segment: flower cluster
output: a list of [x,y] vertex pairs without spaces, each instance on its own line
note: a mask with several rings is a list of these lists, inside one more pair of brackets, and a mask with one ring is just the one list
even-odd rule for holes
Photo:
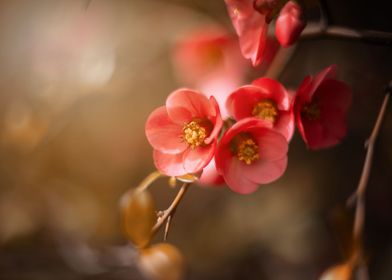
[[[269,24],[275,16],[277,18],[275,24],[275,35],[282,47],[287,47],[295,43],[305,26],[302,9],[295,1],[263,0],[225,0],[229,14],[236,32],[239,37],[239,41],[242,53],[244,57],[251,60],[253,65],[255,66],[261,63],[266,47]],[[281,4],[287,2],[282,9]]]
[[146,124],[146,137],[154,149],[154,163],[159,171],[169,176],[180,176],[188,174],[198,174],[208,169],[207,179],[201,175],[201,181],[207,183],[218,183],[225,182],[233,191],[243,194],[252,193],[262,184],[273,182],[283,175],[287,165],[288,145],[293,135],[295,124],[309,149],[327,148],[336,144],[346,135],[346,114],[351,102],[351,90],[346,84],[336,79],[335,73],[336,67],[332,65],[313,77],[306,77],[299,87],[295,94],[290,93],[280,82],[269,78],[260,78],[247,85],[238,88],[228,95],[224,109],[228,111],[230,117],[223,121],[220,112],[220,108],[214,97],[207,98],[206,95],[190,89],[180,89],[170,94],[166,101],[166,105],[158,108],[150,114]]

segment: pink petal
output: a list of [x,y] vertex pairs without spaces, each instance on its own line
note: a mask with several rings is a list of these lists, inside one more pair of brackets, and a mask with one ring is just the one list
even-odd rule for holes
[[272,130],[273,126],[271,122],[251,117],[253,118],[246,118],[241,120],[236,123],[228,130],[226,132],[223,136],[220,142],[220,145],[225,145],[229,144],[232,139],[239,133],[244,132],[246,132],[252,128],[256,127],[259,128],[268,128]]
[[257,142],[259,149],[259,156],[260,160],[269,161],[273,161],[281,158],[287,155],[288,147],[288,143],[285,137],[281,134],[275,131],[262,127],[252,127],[249,131]]
[[212,122],[214,125],[213,129],[211,132],[209,137],[204,140],[205,144],[209,144],[217,138],[220,132],[223,125],[223,121],[220,114],[219,106],[216,100],[212,95],[210,98],[210,100],[211,104],[214,109],[214,118],[213,116]]
[[235,158],[233,158],[226,163],[224,172],[223,176],[228,187],[232,190],[238,193],[243,194],[249,194],[255,192],[259,187],[258,183],[256,183],[248,179],[244,174],[244,164],[240,161]]
[[239,38],[240,45],[242,54],[246,58],[251,60],[253,66],[257,66],[261,63],[266,46],[268,31],[268,24],[265,23],[265,16],[262,15],[255,12],[253,17],[249,19],[249,23],[248,27]]
[[254,0],[225,0],[230,18],[238,36],[240,36],[246,31],[248,24],[248,20],[255,12],[253,5]]
[[290,141],[293,135],[295,127],[294,120],[294,115],[292,111],[290,112],[284,111],[280,111],[279,116],[277,120],[274,125],[274,129],[280,133],[285,137],[287,141]]
[[252,164],[248,165],[244,164],[242,171],[243,172],[243,176],[250,180],[259,184],[267,184],[272,182],[276,180],[282,176],[286,169],[287,165],[287,155],[282,158],[274,161],[260,160]]
[[185,151],[183,155],[183,164],[184,168],[187,172],[188,173],[196,173],[200,171],[210,162],[214,155],[216,147],[216,142],[214,142],[210,144],[211,145],[196,147],[195,149],[190,148]]
[[202,185],[210,185],[218,186],[224,184],[224,179],[218,172],[216,168],[215,161],[213,158],[208,165],[204,168],[201,176],[199,180],[197,181]]
[[230,114],[237,120],[244,119],[242,118],[252,117],[252,111],[254,106],[260,99],[270,97],[267,95],[263,94],[259,88],[251,85],[247,85],[249,86],[244,86],[239,88],[230,95],[226,102],[226,106]]
[[171,93],[168,97],[166,101],[166,105],[167,111],[169,116],[172,121],[182,125],[190,121],[195,118],[204,118],[214,114],[213,109],[207,97],[200,93],[189,89],[180,89]]
[[246,59],[251,59],[253,66],[258,65],[261,61],[265,49],[268,30],[268,25],[266,22],[265,16],[254,9],[254,0],[225,0],[232,23],[238,35],[242,54]]
[[164,174],[168,176],[179,176],[187,174],[183,166],[183,153],[175,154],[165,154],[160,152],[156,150],[154,150],[153,155],[154,163],[157,169]]
[[282,84],[275,80],[268,78],[260,78],[253,81],[252,84],[258,87],[262,90],[262,93],[269,97],[268,98],[272,99],[276,102],[279,109],[282,110],[289,110],[290,106],[290,97],[288,92]]
[[162,106],[154,110],[150,115],[147,120],[145,128],[146,137],[153,148],[162,152],[166,153],[175,154],[183,152],[188,146],[181,140],[182,134],[182,127],[172,122],[167,113],[166,107]]

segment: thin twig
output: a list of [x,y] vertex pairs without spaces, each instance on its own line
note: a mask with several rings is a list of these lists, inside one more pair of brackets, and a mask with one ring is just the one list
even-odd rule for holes
[[155,171],[151,173],[135,188],[131,188],[122,195],[120,201],[120,205],[127,205],[125,204],[129,201],[128,200],[134,192],[142,192],[146,190],[152,183],[160,177],[164,175],[158,171]]
[[380,45],[392,45],[392,33],[379,31],[369,30],[358,30],[346,27],[340,26],[326,25],[322,23],[314,23],[312,24],[308,24],[304,31],[302,32],[301,36],[301,40],[312,39],[324,39],[322,38],[353,40],[368,43]]
[[[190,183],[184,183],[177,194],[170,206],[164,211],[162,216],[158,218],[157,222],[154,226],[152,230],[152,235],[155,235],[162,226],[169,218],[170,216],[170,220],[172,219],[179,204],[183,198],[187,190],[190,185]],[[167,236],[169,229],[170,225],[170,221],[165,231],[165,235]]]
[[379,112],[378,116],[371,134],[369,138],[365,144],[365,149],[367,149],[366,155],[362,172],[356,191],[349,201],[355,201],[356,203],[353,232],[353,240],[354,248],[357,250],[353,256],[354,260],[353,259],[354,264],[362,268],[360,273],[358,273],[358,279],[363,280],[367,280],[368,276],[366,272],[367,268],[363,263],[363,257],[362,238],[364,225],[365,215],[365,195],[366,189],[368,182],[373,158],[374,150],[374,146],[378,137],[381,125],[383,121],[390,95],[390,89],[388,89]]
[[158,171],[153,171],[155,172],[150,173],[139,185],[136,190],[141,192],[148,188],[152,183],[160,177],[164,175]]
[[171,223],[172,217],[174,213],[170,215],[169,215],[166,222],[164,234],[164,241],[166,241],[168,236],[169,231]]

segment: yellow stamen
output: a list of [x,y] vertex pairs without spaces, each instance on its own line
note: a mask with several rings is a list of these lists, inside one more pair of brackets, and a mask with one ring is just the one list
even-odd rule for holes
[[196,121],[191,121],[183,127],[183,138],[186,143],[193,149],[203,144],[206,137],[207,137],[207,133],[206,128],[202,126]]
[[319,119],[321,111],[320,110],[319,106],[315,103],[311,103],[309,104],[304,106],[302,110],[302,113],[307,119],[312,121],[317,120]]
[[275,122],[278,116],[278,110],[276,104],[273,100],[268,99],[264,99],[255,104],[252,111],[252,115],[261,119],[268,121]]
[[243,138],[245,139],[241,139],[237,146],[237,155],[238,159],[244,162],[248,165],[259,159],[259,148],[258,146],[253,139],[249,138]]

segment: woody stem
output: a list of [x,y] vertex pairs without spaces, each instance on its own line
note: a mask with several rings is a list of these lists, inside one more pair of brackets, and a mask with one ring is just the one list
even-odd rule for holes
[[169,207],[165,210],[163,212],[162,216],[159,217],[158,220],[154,226],[152,230],[152,235],[155,235],[164,224],[167,220],[169,222],[166,227],[165,232],[165,240],[169,231],[170,223],[174,215],[179,204],[183,198],[190,185],[190,183],[184,183],[181,187],[179,191]]
[[[350,197],[348,203],[351,204],[354,202],[356,203],[353,232],[353,237],[354,247],[358,250],[354,256],[354,262],[362,262],[363,253],[362,242],[363,229],[365,220],[365,194],[369,178],[373,158],[374,150],[374,146],[376,141],[379,134],[380,128],[383,121],[386,110],[387,104],[390,98],[391,88],[388,88],[382,104],[376,121],[371,134],[367,141],[365,143],[365,147],[367,151],[361,176],[356,190],[352,197]],[[361,273],[360,279],[368,279],[367,273]]]

